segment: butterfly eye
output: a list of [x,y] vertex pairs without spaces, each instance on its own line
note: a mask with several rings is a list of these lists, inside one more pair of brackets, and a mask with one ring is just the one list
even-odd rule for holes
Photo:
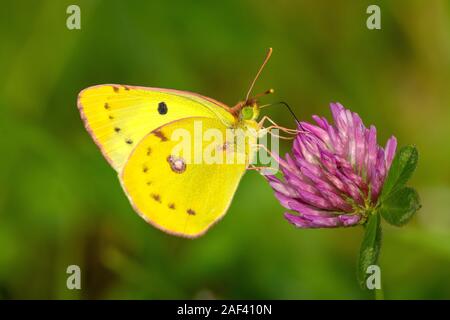
[[253,108],[249,107],[244,107],[241,112],[241,116],[243,120],[251,120],[253,117]]

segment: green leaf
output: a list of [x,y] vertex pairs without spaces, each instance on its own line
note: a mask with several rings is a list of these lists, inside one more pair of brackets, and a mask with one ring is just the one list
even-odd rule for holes
[[412,188],[408,187],[403,187],[391,193],[386,199],[384,199],[378,211],[387,222],[393,225],[397,226],[401,226],[405,224],[412,218],[415,213],[421,206],[419,196],[416,190]]
[[358,262],[358,271],[357,275],[359,283],[362,289],[366,288],[367,268],[371,265],[375,265],[377,262],[381,246],[381,234],[380,215],[376,214],[370,216],[365,226],[365,232],[363,240],[361,245],[359,257]]
[[413,146],[405,146],[400,149],[397,153],[393,161],[383,187],[382,193],[380,199],[382,200],[389,197],[390,193],[394,192],[404,186],[411,176],[415,169],[417,165],[418,157],[418,153],[417,149]]

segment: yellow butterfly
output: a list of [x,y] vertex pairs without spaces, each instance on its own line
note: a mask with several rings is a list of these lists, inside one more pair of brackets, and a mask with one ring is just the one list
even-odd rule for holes
[[[231,107],[210,98],[186,91],[121,85],[98,85],[87,88],[80,92],[78,98],[78,107],[87,130],[109,163],[118,173],[121,184],[135,210],[142,218],[156,227],[170,234],[187,237],[197,237],[203,234],[226,213],[241,178],[254,154],[254,150],[249,146],[255,142],[254,138],[245,141],[244,161],[238,161],[210,163],[188,161],[199,141],[205,137],[196,133],[196,125],[200,122],[203,130],[214,129],[226,136],[226,131],[239,129],[247,134],[250,130],[261,131],[262,123],[255,122],[259,115],[258,96],[249,99],[250,93],[260,73],[270,57],[272,48],[268,53],[249,89],[246,99]],[[234,136],[232,140],[220,141],[201,146],[201,152],[209,151],[216,156],[225,156],[232,152],[234,161],[240,154],[233,148],[236,141]],[[173,137],[182,130],[197,137],[188,142],[188,147],[192,147],[191,151],[184,151],[177,155],[173,153],[180,142]],[[273,89],[264,93],[272,93]]]

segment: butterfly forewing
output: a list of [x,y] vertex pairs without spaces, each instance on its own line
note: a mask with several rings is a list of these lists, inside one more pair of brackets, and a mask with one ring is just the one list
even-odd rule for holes
[[219,119],[224,125],[231,126],[235,120],[231,114],[227,111],[228,107],[212,99],[184,91],[117,85],[97,85],[81,91],[78,98],[78,106],[86,128],[89,132],[105,157],[115,170],[120,173],[131,152],[149,132],[167,123],[189,117],[202,117]]

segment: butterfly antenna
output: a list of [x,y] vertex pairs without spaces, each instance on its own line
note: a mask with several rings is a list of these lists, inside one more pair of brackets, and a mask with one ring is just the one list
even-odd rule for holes
[[271,56],[273,50],[271,49],[273,48],[269,48],[265,58],[256,75],[252,82],[246,95],[245,101],[248,101],[250,95],[256,82],[260,75],[263,69],[267,63]]
[[283,102],[285,101],[281,101],[279,102],[263,105],[259,107],[260,109],[275,105],[280,104],[285,106],[294,118],[295,119],[297,123],[301,123],[300,122],[296,116],[292,109],[288,104],[289,103]]

